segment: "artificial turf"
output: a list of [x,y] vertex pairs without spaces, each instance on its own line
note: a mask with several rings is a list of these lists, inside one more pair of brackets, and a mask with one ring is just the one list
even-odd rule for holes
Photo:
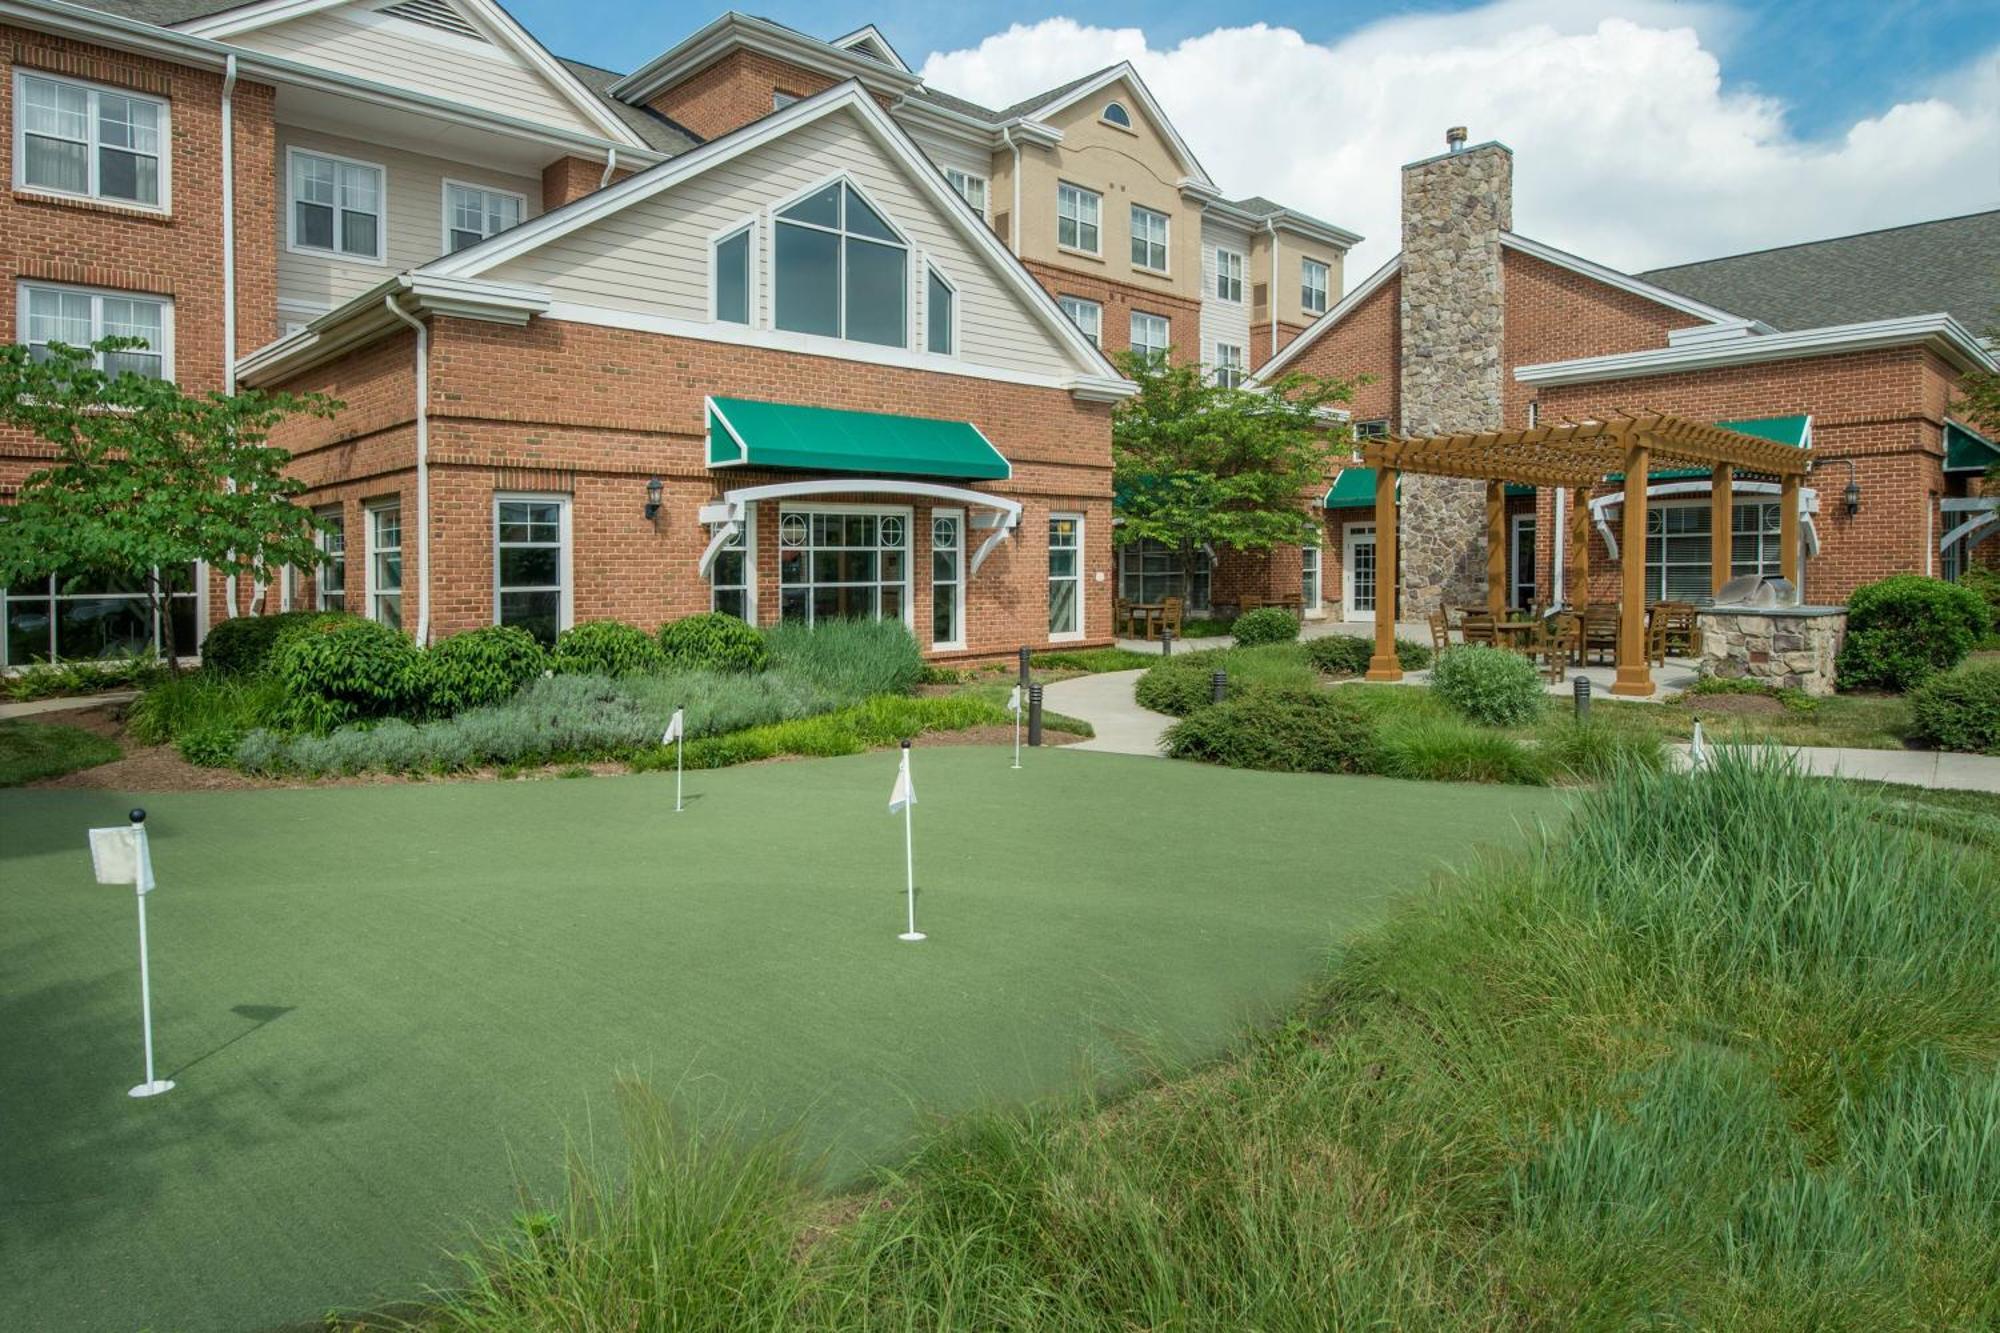
[[[446,1250],[516,1205],[516,1185],[554,1186],[566,1136],[606,1132],[613,1075],[627,1069],[798,1132],[837,1183],[898,1155],[927,1117],[1130,1069],[1135,1059],[1200,1056],[1292,999],[1334,942],[1477,844],[1514,844],[1558,799],[1542,792],[1241,772],[1105,754],[1032,752],[1019,773],[1000,749],[939,747],[916,754],[920,944],[903,943],[902,820],[885,812],[895,759],[882,754],[691,774],[688,812],[671,814],[672,775],[159,795],[44,790],[0,792],[0,1324],[30,1329],[260,1328],[394,1299],[451,1276]],[[125,1096],[141,1076],[132,892],[92,884],[83,830],[147,805],[160,891],[150,899],[159,1068],[180,1087],[147,1102]]]

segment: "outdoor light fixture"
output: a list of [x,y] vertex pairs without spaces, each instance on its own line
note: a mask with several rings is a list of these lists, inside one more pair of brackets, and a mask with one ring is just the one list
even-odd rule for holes
[[646,492],[647,498],[644,507],[644,517],[649,520],[656,520],[662,506],[663,482],[655,476],[647,482]]
[[1844,490],[1843,496],[1846,512],[1849,517],[1853,517],[1858,513],[1861,497],[1861,491],[1857,480],[1851,478]]

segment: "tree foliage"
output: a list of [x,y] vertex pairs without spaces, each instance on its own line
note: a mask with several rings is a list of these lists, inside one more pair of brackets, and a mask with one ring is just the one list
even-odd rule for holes
[[[1964,375],[1958,387],[1958,397],[1953,406],[1954,412],[1990,439],[2000,439],[2000,373],[1974,370]],[[2000,462],[1996,462],[1986,472],[1983,479],[1983,491],[1988,494],[2000,493]],[[2000,338],[2000,329],[1989,329],[1988,338]]]
[[[285,471],[291,455],[266,441],[272,428],[293,415],[331,417],[340,404],[320,394],[194,393],[167,381],[99,369],[106,354],[144,345],[138,338],[106,338],[87,348],[50,343],[42,355],[16,344],[0,348],[0,424],[31,434],[56,450],[52,463],[28,476],[0,525],[0,584],[66,570],[162,573],[148,583],[156,615],[194,561],[226,576],[246,574],[267,578],[281,565],[310,567],[320,559],[313,518],[295,499],[306,487]],[[162,616],[170,655],[172,617]]]
[[1224,547],[1264,551],[1274,546],[1318,544],[1321,526],[1309,509],[1309,496],[1324,486],[1328,470],[1351,450],[1351,432],[1327,410],[1351,399],[1354,383],[1294,374],[1253,390],[1211,384],[1201,367],[1126,355],[1120,368],[1139,385],[1139,394],[1118,405],[1113,422],[1114,483],[1120,519],[1119,544],[1151,539],[1179,554],[1185,593],[1197,550]]

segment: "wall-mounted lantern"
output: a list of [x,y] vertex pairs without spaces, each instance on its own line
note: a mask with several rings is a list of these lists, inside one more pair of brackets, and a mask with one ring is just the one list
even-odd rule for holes
[[662,506],[663,482],[655,476],[646,485],[646,502],[644,506],[644,517],[650,521],[656,521]]

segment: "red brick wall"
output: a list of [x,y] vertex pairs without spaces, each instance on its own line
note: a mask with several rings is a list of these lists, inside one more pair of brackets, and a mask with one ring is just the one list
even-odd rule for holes
[[1699,325],[1699,319],[1516,250],[1503,248],[1502,257],[1505,307],[1503,341],[1503,425],[1516,428],[1527,426],[1527,403],[1536,397],[1536,387],[1518,382],[1511,373],[1518,366],[1665,347],[1669,330]]
[[[772,113],[774,93],[781,91],[798,98],[813,96],[841,82],[838,77],[812,70],[757,52],[739,49],[730,52],[650,99],[648,105],[704,139],[714,139]],[[887,110],[890,99],[875,95]]]
[[1135,310],[1168,318],[1174,364],[1196,363],[1201,360],[1200,301],[1179,297],[1069,269],[1024,259],[1023,265],[1045,289],[1057,297],[1068,296],[1097,302],[1102,308],[1101,342],[1106,353],[1130,351],[1130,316]]
[[[492,495],[501,489],[566,493],[572,500],[575,620],[613,617],[648,627],[709,607],[708,585],[695,572],[709,533],[696,522],[696,509],[730,488],[789,478],[706,468],[703,396],[712,394],[974,421],[1015,467],[1011,481],[980,486],[1025,504],[1022,526],[967,583],[967,656],[991,656],[1047,641],[1046,522],[1051,511],[1085,514],[1085,642],[1109,642],[1112,587],[1109,406],[1077,402],[1065,391],[542,320],[522,329],[443,317],[432,322],[431,402],[433,638],[492,621]],[[350,605],[359,607],[364,573],[360,502],[399,490],[405,497],[406,623],[415,626],[416,600],[411,339],[404,334],[306,373],[283,387],[331,392],[350,405],[336,420],[288,422],[275,441],[294,451],[312,504],[341,500],[348,512]],[[926,643],[930,625],[929,504],[912,501],[913,623]],[[759,522],[760,620],[774,621],[778,607],[775,506]],[[664,483],[663,507],[657,525],[642,517],[647,481],[655,476]],[[983,534],[967,533],[966,565]],[[867,503],[903,504],[902,497],[877,496]]]
[[[566,155],[549,164],[542,171],[542,211],[549,211],[594,192],[599,188],[604,174],[604,164],[572,155]],[[612,173],[613,183],[635,174],[631,169],[619,168]]]
[[1329,328],[1288,368],[1323,377],[1358,379],[1366,377],[1370,382],[1358,388],[1349,408],[1355,420],[1388,419],[1394,429],[1400,402],[1400,281],[1393,276],[1336,325]]
[[[1252,325],[1250,338],[1251,344],[1249,351],[1250,366],[1254,370],[1276,355],[1272,344],[1273,324],[1268,320]],[[1277,341],[1276,350],[1281,351],[1302,333],[1306,326],[1280,322],[1277,326]]]

